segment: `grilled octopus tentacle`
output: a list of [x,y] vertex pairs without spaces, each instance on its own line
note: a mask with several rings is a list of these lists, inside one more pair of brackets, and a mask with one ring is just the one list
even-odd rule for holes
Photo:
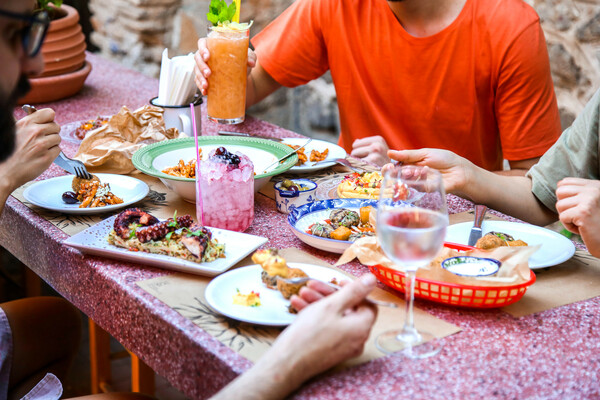
[[129,237],[131,232],[129,226],[134,223],[146,226],[155,224],[159,222],[157,218],[146,212],[138,208],[131,208],[121,212],[115,219],[114,224],[114,230],[116,234],[126,241]]
[[136,230],[136,235],[140,242],[144,243],[153,240],[158,240],[163,238],[170,232],[174,231],[179,228],[184,227],[189,227],[193,223],[191,216],[187,215],[182,215],[184,216],[177,217],[177,226],[169,226],[174,220],[171,218],[165,221],[156,223],[152,225],[148,226],[142,227]]

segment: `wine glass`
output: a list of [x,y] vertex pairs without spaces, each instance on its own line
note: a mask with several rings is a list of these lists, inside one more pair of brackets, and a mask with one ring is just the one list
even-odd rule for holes
[[424,358],[437,354],[442,346],[431,339],[436,337],[430,333],[417,330],[414,325],[413,309],[415,280],[418,268],[428,265],[442,247],[448,222],[445,192],[441,175],[438,171],[427,167],[413,166],[388,166],[383,170],[384,178],[380,192],[377,214],[377,238],[384,252],[394,263],[393,268],[405,272],[406,319],[402,329],[384,332],[376,338],[376,346],[382,351],[388,353],[402,352],[408,358]]

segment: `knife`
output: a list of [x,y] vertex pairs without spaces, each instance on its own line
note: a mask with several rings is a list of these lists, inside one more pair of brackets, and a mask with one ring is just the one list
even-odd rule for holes
[[470,246],[474,246],[478,240],[482,237],[482,231],[481,226],[485,215],[487,210],[487,206],[483,205],[476,205],[474,215],[475,213],[474,224],[469,234],[468,245]]
[[223,131],[219,131],[218,134],[222,136],[232,136],[247,137],[251,137],[265,139],[281,142],[283,139],[275,137],[271,137],[267,136],[250,134],[246,133],[239,132]]

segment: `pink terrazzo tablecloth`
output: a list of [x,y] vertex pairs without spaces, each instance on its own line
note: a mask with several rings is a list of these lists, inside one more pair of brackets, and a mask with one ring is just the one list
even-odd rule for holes
[[[463,331],[443,339],[444,348],[438,356],[422,361],[410,361],[396,355],[387,356],[348,370],[327,375],[311,381],[291,397],[299,399],[395,399],[399,398],[426,399],[591,399],[600,397],[600,298],[587,300],[517,319],[499,310],[477,311],[442,306],[417,300],[418,306],[436,316],[460,327]],[[248,361],[138,287],[135,282],[168,274],[167,271],[93,257],[86,257],[60,243],[67,235],[15,199],[10,198],[0,221],[0,243],[30,267],[60,293],[191,398],[206,398],[251,366]],[[77,96],[50,105],[57,111],[57,122],[65,123],[113,113],[123,105],[135,108],[145,103],[157,93],[158,84],[156,80],[126,69],[89,53],[93,69],[84,88]],[[300,242],[286,226],[285,216],[276,211],[273,200],[259,194],[256,199],[256,217],[248,233],[269,237],[269,247],[297,247],[330,263],[337,259],[335,255],[314,249]],[[249,117],[239,130],[281,137],[296,136],[291,132]],[[470,202],[451,196],[448,201],[451,212],[460,212],[473,208]],[[349,274],[360,275],[366,272],[366,267],[352,263],[343,267]],[[219,127],[203,119],[203,134],[214,134]],[[60,175],[63,171],[53,165],[39,179]],[[63,147],[68,155],[75,151],[74,145],[65,143]]]

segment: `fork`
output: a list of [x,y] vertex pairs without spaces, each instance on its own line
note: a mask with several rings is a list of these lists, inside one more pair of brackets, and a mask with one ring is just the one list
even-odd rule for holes
[[311,165],[314,166],[320,163],[329,162],[333,162],[347,167],[353,171],[354,172],[361,173],[367,170],[357,167],[352,166],[348,160],[344,158],[338,158],[333,160],[329,159],[325,159],[320,161],[314,162],[315,163]]
[[[54,162],[62,168],[70,172],[74,171],[76,176],[82,179],[92,179],[92,175],[88,172],[84,164],[80,161],[71,159],[66,156],[61,150]],[[26,104],[22,106],[22,110],[28,115],[30,115],[38,110],[33,106]]]
[[[299,284],[306,283],[311,280],[319,281],[337,290],[341,289],[342,287],[336,284],[313,278],[308,277],[283,278],[279,276],[276,278],[283,281],[287,283],[296,285]],[[392,302],[388,302],[372,299],[368,297],[365,300],[369,303],[376,305],[394,308],[398,308],[397,304]]]

